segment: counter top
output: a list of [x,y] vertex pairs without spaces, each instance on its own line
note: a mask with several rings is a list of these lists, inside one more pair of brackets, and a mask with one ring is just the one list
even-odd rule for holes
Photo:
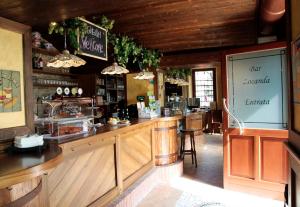
[[62,149],[58,146],[52,146],[51,148],[49,147],[42,152],[41,154],[30,152],[15,154],[11,154],[5,153],[0,155],[0,189],[11,185],[31,178],[31,177],[35,177],[41,174],[46,170],[51,168],[59,164],[62,160]]
[[165,117],[163,116],[150,119],[137,119],[131,120],[130,124],[126,125],[113,125],[107,124],[99,127],[95,127],[95,129],[89,132],[89,133],[77,135],[70,137],[56,139],[52,139],[50,142],[54,143],[61,144],[81,139],[100,134],[108,133],[112,133],[112,134],[116,132],[121,133],[132,129],[138,125],[145,124],[150,124],[159,120],[161,121],[165,121],[178,120],[183,118],[183,116],[179,115],[174,115],[176,116],[171,116]]

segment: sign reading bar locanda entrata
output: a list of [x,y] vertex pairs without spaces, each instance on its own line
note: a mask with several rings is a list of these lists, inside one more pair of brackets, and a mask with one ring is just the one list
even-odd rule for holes
[[[227,56],[228,95],[229,101],[229,110],[244,123],[245,128],[281,129],[287,129],[287,104],[286,61],[286,52],[285,48],[276,48],[276,49],[261,51],[255,51],[246,53],[234,54]],[[237,124],[234,119],[230,118],[229,121],[230,127],[237,127]]]
[[78,46],[79,44],[78,52],[79,54],[88,56],[104,60],[107,60],[107,30],[97,25],[82,18],[79,19],[84,22],[88,24],[88,29],[85,35],[81,36],[83,35],[78,34]]

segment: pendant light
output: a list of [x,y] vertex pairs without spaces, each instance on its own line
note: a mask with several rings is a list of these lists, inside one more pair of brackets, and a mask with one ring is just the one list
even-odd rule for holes
[[141,80],[150,80],[154,78],[155,76],[153,72],[146,70],[144,70],[140,72],[134,77],[134,79]]
[[189,82],[187,80],[180,78],[167,77],[165,81],[166,82],[170,82],[168,83],[175,84],[181,86],[188,86],[189,84]]
[[117,62],[114,62],[112,65],[105,68],[101,71],[101,74],[116,75],[129,73],[129,70],[125,68],[118,65]]
[[[153,72],[149,71],[147,70],[149,69],[144,70],[146,69],[142,69],[142,67],[141,62],[138,62],[139,67],[141,71],[142,72],[140,72],[134,77],[133,78],[137,80],[152,80],[155,76]],[[143,55],[142,56],[143,58]]]
[[66,30],[64,33],[64,49],[61,54],[57,55],[51,59],[50,60],[47,64],[47,67],[64,68],[74,67],[78,67],[86,64],[86,61],[82,59],[77,56],[70,54],[71,53],[67,50],[66,35]]

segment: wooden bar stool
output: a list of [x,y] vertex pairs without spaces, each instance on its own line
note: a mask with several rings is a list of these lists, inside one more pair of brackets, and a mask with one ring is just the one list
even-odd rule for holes
[[[181,159],[185,160],[184,159],[184,156],[187,155],[191,155],[192,159],[192,164],[194,164],[194,159],[195,161],[195,166],[197,169],[197,160],[196,156],[195,141],[194,136],[195,138],[195,132],[199,131],[201,129],[183,129],[185,130],[180,130],[181,132],[181,140],[180,155]],[[185,149],[185,141],[186,135],[189,135],[191,148],[188,150]]]

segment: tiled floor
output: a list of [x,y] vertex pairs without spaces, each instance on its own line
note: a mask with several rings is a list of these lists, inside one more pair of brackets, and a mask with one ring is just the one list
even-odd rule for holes
[[169,184],[162,184],[154,188],[139,205],[139,207],[211,207],[216,206],[223,207],[221,206],[230,207],[283,207],[283,202],[281,202],[247,194],[225,190],[223,188],[223,151],[222,136],[218,135],[206,135],[202,136],[196,137],[196,145],[198,164],[198,168],[196,168],[192,165],[190,156],[186,156],[184,164],[184,173],[183,177],[175,179]]
[[[214,186],[223,187],[223,140],[221,135],[213,135],[195,136],[195,142],[196,150],[197,154],[198,168],[197,168],[192,164],[190,156],[186,156],[184,162],[184,177],[203,182]],[[185,144],[189,147],[188,143]]]

